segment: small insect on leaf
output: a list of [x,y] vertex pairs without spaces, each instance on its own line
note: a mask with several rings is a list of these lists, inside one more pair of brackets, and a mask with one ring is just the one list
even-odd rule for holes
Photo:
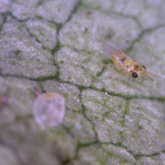
[[54,127],[59,125],[62,121],[64,116],[65,110],[65,100],[60,94],[56,93],[46,93],[39,95],[34,102],[33,108],[33,112],[36,123],[40,125],[42,127],[40,128],[50,127]]
[[133,60],[126,54],[120,49],[113,44],[109,42],[104,42],[102,46],[105,54],[110,57],[113,63],[117,69],[122,70],[123,73],[115,76],[111,79],[113,79],[122,75],[128,75],[126,76],[130,77],[130,74],[133,78],[137,79],[143,76],[146,76],[149,80],[154,81],[149,75],[154,76],[161,79],[161,77],[157,75],[146,71],[146,67],[142,65],[138,66],[140,65],[134,60]]

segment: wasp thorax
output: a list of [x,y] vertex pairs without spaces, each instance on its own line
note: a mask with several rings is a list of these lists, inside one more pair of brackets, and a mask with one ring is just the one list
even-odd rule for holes
[[124,64],[126,67],[128,72],[132,72],[136,69],[138,68],[138,63],[137,62],[132,60],[133,59],[126,59],[125,61],[124,59]]

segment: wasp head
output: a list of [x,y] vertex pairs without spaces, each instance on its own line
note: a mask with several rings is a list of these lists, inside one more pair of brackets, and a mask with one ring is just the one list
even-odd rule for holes
[[143,76],[146,72],[146,67],[142,65],[140,66],[135,70],[132,72],[132,77],[135,78],[139,78]]

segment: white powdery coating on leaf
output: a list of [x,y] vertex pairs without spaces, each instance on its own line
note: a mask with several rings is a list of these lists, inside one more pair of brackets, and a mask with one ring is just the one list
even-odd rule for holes
[[[65,81],[69,81],[75,84],[85,85],[87,86],[91,85],[93,76],[94,74],[96,77],[97,72],[101,69],[97,66],[99,65],[92,65],[100,62],[100,59],[95,57],[97,56],[96,55],[92,55],[88,53],[80,52],[73,51],[72,49],[64,47],[58,52],[56,57],[57,61],[60,65],[60,78]],[[87,62],[84,62],[85,61]]]
[[1,86],[0,91],[0,96],[3,96],[7,94],[9,96],[9,100],[7,105],[2,108],[4,108],[2,112],[1,110],[0,120],[0,124],[7,123],[13,123],[19,115],[19,117],[24,117],[30,113],[32,108],[32,106],[34,99],[33,87],[36,86],[34,87],[38,88],[38,84],[36,82],[25,79],[17,78],[6,78],[0,77],[0,82]]
[[98,133],[98,139],[103,142],[111,141],[115,142],[119,140],[121,138],[119,134],[120,131],[123,131],[123,128],[121,123],[122,117],[124,112],[125,100],[119,97],[116,97],[104,94],[103,92],[99,92],[92,90],[84,90],[82,94],[82,101],[84,105],[87,109],[86,113],[89,118],[94,122],[96,126],[96,130]]
[[17,19],[21,20],[29,18],[29,17],[33,17],[35,15],[35,11],[38,3],[40,1],[38,0],[27,0],[29,1],[23,0],[18,0],[14,1],[14,2],[11,8],[11,11],[16,18],[17,16]]
[[[113,153],[113,155],[118,157],[119,158],[127,160],[129,163],[127,164],[137,164],[135,163],[139,164],[138,163],[132,154],[128,152],[125,148],[119,147],[109,144],[105,144],[104,146],[103,144],[104,149],[109,152]],[[113,165],[113,160],[112,163]]]
[[12,149],[7,148],[9,147],[5,147],[2,145],[0,145],[0,155],[1,165],[20,165],[15,155],[12,150]]
[[63,95],[65,98],[66,105],[67,109],[71,110],[75,110],[77,111],[81,109],[81,105],[79,97],[79,89],[76,87],[72,85],[63,83],[60,83],[56,81],[52,80],[49,80],[42,82],[44,90],[48,92],[57,92]]
[[3,17],[4,16],[0,15],[0,24],[4,23],[3,22]]
[[164,111],[164,104],[157,101],[144,100],[140,99],[138,100],[131,100],[130,103],[129,110],[130,108],[129,113],[125,118],[125,130],[124,139],[125,139],[123,143],[125,146],[129,146],[130,150],[131,150],[137,153],[146,154],[150,154],[155,152],[156,151],[160,151],[162,146],[165,144],[165,139],[163,134],[164,130],[164,126],[162,122],[163,121]]
[[65,125],[71,132],[74,137],[80,142],[84,143],[87,142],[85,143],[93,142],[95,139],[96,138],[95,135],[93,128],[93,126],[85,116],[84,118],[84,115],[78,112],[78,113],[74,111],[67,110],[66,113],[63,123],[63,125]]
[[[165,22],[164,17],[165,13],[164,9],[160,10],[162,9],[156,9],[153,7],[151,8],[147,8],[141,12],[141,15],[140,13],[138,19],[140,23],[143,28],[151,28],[158,27],[158,25],[161,26],[159,25],[164,25]],[[164,3],[163,6],[165,5]]]
[[56,28],[54,24],[47,22],[49,21],[44,20],[34,19],[35,20],[30,20],[26,23],[27,27],[32,34],[37,37],[38,40],[42,43],[43,43],[44,46],[50,48],[48,49],[53,49],[55,47],[56,43]]
[[88,14],[90,10],[82,9],[77,13],[78,14],[73,15],[72,20],[64,25],[61,30],[60,33],[59,38],[62,44],[77,48],[78,49],[85,49],[91,51],[96,51],[100,52],[101,48],[100,42],[101,44],[105,38],[109,35],[111,36],[111,41],[114,42],[118,42],[120,46],[126,47],[130,45],[131,41],[132,41],[136,38],[137,38],[140,33],[140,30],[137,24],[133,19],[127,18],[123,19],[123,17],[114,15],[115,14],[106,15],[98,11],[94,11],[92,10],[90,15]]
[[37,98],[34,103],[33,110],[34,116],[36,123],[40,125],[43,129],[45,126],[50,127],[54,127],[59,125],[62,121],[64,116],[65,108],[65,99],[60,95],[56,93],[47,93],[43,94],[38,97]]
[[41,44],[39,43],[33,38],[29,36],[27,31],[23,24],[16,22],[11,22],[13,23],[8,23],[4,24],[0,41],[0,51],[1,49],[0,57],[1,59],[0,64],[2,69],[2,73],[5,74],[12,74],[24,76],[28,77],[32,77],[51,76],[49,75],[54,76],[56,73],[56,68],[53,64],[53,59],[49,51],[43,48]]
[[0,13],[3,13],[8,11],[10,7],[12,0],[0,0]]
[[164,16],[165,12],[164,8],[165,2],[164,0],[145,0],[147,1],[141,0],[136,1],[120,0],[110,0],[112,1],[104,0],[83,0],[83,2],[82,3],[90,8],[98,10],[98,8],[102,10],[110,13],[114,12],[115,13],[122,14],[120,15],[125,16],[136,17],[138,21],[139,20],[140,23],[143,28],[151,28],[160,24],[164,24],[165,22]]
[[53,21],[57,23],[64,23],[67,19],[70,13],[73,9],[75,5],[77,2],[77,0],[54,0],[56,1],[52,0],[47,0],[49,1],[45,1],[42,5],[38,7],[37,12],[38,15],[46,19]]
[[81,3],[85,4],[85,5],[95,9],[99,8],[100,9],[104,11],[119,13],[121,13],[123,15],[135,16],[140,13],[143,9],[145,5],[144,0],[133,1],[121,0],[110,0],[112,1],[106,0],[83,0],[83,2]]
[[111,9],[114,11],[114,12],[124,14],[122,15],[137,16],[144,8],[145,4],[143,0],[134,1],[120,0],[114,0],[114,4]]

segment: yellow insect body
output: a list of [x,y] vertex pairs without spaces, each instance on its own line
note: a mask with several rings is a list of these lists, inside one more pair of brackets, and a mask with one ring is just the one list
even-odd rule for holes
[[[160,78],[162,78],[161,77],[157,75],[146,71],[146,67],[142,65],[140,67],[137,62],[133,60],[129,57],[123,52],[113,44],[111,43],[104,43],[103,46],[104,51],[110,55],[111,59],[112,60],[114,64],[117,69],[122,70],[123,74],[125,74],[129,76],[129,78],[131,74],[133,78],[139,78],[143,76],[146,76],[149,80],[154,81],[149,75],[156,76],[154,77]],[[114,76],[113,79],[121,75],[121,74]]]

